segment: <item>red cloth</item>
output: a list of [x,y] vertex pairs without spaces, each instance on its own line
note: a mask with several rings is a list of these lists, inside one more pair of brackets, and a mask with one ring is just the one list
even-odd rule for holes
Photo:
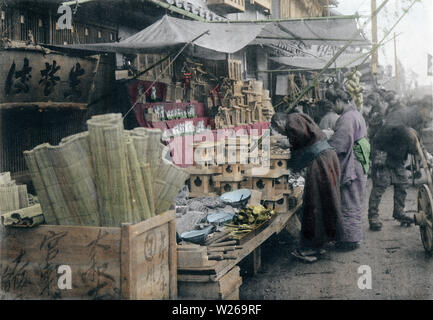
[[193,122],[194,126],[196,126],[200,120],[204,122],[204,127],[206,128],[209,123],[210,118],[206,117],[201,117],[199,118],[194,118],[176,119],[157,122],[149,122],[149,127],[154,128],[160,128],[161,130],[170,129],[174,128],[177,125],[181,123],[188,122]]
[[[173,159],[173,163],[181,167],[186,167],[194,165],[193,152],[193,144],[202,141],[214,141],[223,140],[227,136],[236,136],[236,132],[239,136],[243,130],[244,133],[255,135],[261,135],[270,126],[270,122],[262,122],[251,125],[246,125],[224,129],[215,130],[211,130],[212,134],[205,137],[204,134],[200,134],[185,136],[180,136],[172,138],[168,143]],[[251,130],[253,129],[257,129],[257,131]]]

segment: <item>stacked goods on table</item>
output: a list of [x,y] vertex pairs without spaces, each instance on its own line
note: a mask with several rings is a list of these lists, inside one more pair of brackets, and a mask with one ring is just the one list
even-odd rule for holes
[[[217,224],[222,228],[229,231],[228,240],[240,240],[263,225],[278,213],[286,213],[297,206],[299,195],[294,185],[299,180],[287,169],[290,153],[286,150],[276,148],[275,137],[270,137],[271,146],[270,150],[264,144],[260,145],[260,150],[256,149],[256,158],[251,158],[252,147],[257,144],[254,139],[248,140],[247,136],[229,137],[215,144],[206,142],[194,144],[194,150],[196,165],[186,169],[190,174],[190,197],[199,199],[212,198],[220,199],[224,202],[228,195],[235,196],[242,196],[248,193],[251,200],[249,204],[255,207],[246,207],[247,203],[235,205],[232,210],[233,216],[227,215],[227,209],[212,208],[211,212],[206,208],[182,208],[182,215],[178,217],[178,221],[188,221],[188,216],[195,219],[195,223],[189,225],[189,229],[185,230],[178,224],[178,231],[202,230],[200,243],[204,243],[215,233],[215,229],[207,228],[212,224],[204,218],[217,210],[222,219],[228,216],[230,223]],[[195,217],[201,217],[198,221]],[[242,201],[247,200],[245,196]],[[187,237],[183,240],[189,241]],[[223,159],[218,159],[223,155]]]
[[94,115],[88,122],[88,131],[64,138],[57,147],[46,143],[24,152],[26,162],[42,207],[47,224],[99,226],[118,226],[122,223],[137,223],[168,210],[182,185],[189,175],[166,159],[168,151],[161,143],[162,132],[157,129],[136,128],[130,131],[124,130],[121,114]]
[[231,239],[240,239],[246,234],[256,229],[265,222],[271,219],[275,213],[273,209],[268,209],[261,205],[253,206],[251,205],[241,210],[240,210],[234,218],[232,222],[225,225],[226,229],[230,231]]
[[269,95],[269,91],[263,88],[263,83],[257,80],[245,81],[237,80],[239,81],[232,81],[232,85],[228,86],[228,89],[223,100],[223,106],[220,107],[216,116],[215,117],[215,125],[216,129],[255,123],[264,121],[269,122],[274,112]]

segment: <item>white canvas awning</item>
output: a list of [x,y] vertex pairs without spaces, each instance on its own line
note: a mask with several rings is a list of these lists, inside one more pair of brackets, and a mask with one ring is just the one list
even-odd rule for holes
[[[186,44],[208,30],[210,32],[194,41],[194,46],[205,51],[224,53],[234,53],[249,45],[263,45],[270,44],[277,45],[279,41],[297,43],[302,42],[312,44],[342,45],[349,41],[351,35],[358,29],[354,18],[348,19],[331,17],[327,18],[283,21],[236,22],[207,22],[193,21],[165,16],[150,26],[126,39],[116,43],[82,44],[63,46],[58,47],[73,49],[81,49],[95,51],[125,53],[143,53],[160,52]],[[360,32],[354,40],[354,45],[364,45],[368,43]]]
[[[300,56],[290,57],[271,57],[270,59],[280,64],[297,68],[319,70],[323,68],[333,57],[329,55],[325,55],[320,57],[306,56],[298,57]],[[347,53],[339,56],[335,62],[329,67],[330,69],[351,68],[355,67],[361,64],[366,57],[361,53]]]

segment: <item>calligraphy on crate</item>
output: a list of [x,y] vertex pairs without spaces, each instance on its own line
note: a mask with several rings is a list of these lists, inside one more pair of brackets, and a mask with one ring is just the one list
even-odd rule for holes
[[58,52],[50,51],[45,52],[36,46],[33,50],[25,50],[22,48],[6,48],[0,51],[0,87],[3,93],[0,97],[0,106],[10,103],[30,103],[35,104],[39,102],[46,102],[59,103],[63,102],[88,104],[89,101],[97,66],[97,57],[73,57],[64,55]]

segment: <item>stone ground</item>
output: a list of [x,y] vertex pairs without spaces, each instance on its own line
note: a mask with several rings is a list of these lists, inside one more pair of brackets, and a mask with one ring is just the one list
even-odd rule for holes
[[[409,228],[403,227],[392,218],[393,198],[393,189],[389,188],[383,198],[380,209],[381,218],[384,225],[381,232],[373,232],[368,229],[367,208],[364,217],[364,229],[365,239],[361,244],[360,248],[351,252],[338,252],[331,249],[325,254],[323,259],[313,264],[306,264],[295,259],[289,253],[296,245],[298,240],[287,232],[283,232],[267,241],[262,248],[262,270],[254,276],[248,278],[244,277],[240,292],[240,299],[278,300],[283,299],[415,299],[433,299],[433,258],[426,256],[420,237],[419,228],[413,225]],[[366,289],[362,290],[358,288],[358,280],[360,276],[357,269],[362,265],[367,265],[371,267],[372,273],[372,290]],[[412,210],[416,208],[416,188],[412,187],[409,191],[406,203],[406,210]],[[369,180],[367,194],[371,193],[371,181]]]

